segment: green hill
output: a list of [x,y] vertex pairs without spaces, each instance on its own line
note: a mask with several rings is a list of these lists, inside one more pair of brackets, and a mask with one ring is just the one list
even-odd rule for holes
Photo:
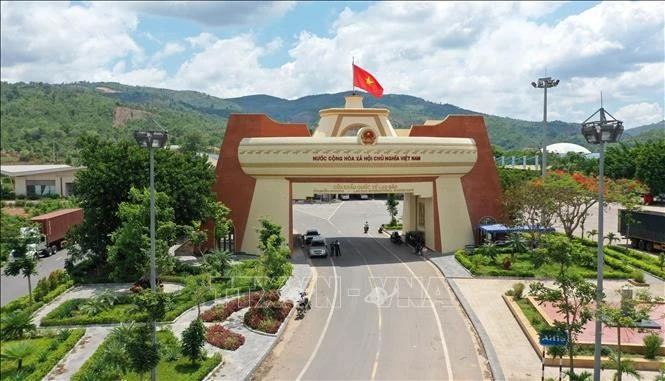
[[[3,164],[14,161],[43,162],[76,162],[75,141],[81,134],[93,134],[112,139],[131,139],[131,132],[138,129],[165,129],[169,131],[169,142],[175,146],[194,140],[215,151],[220,145],[229,115],[233,113],[264,113],[279,122],[305,122],[313,131],[319,118],[319,110],[344,106],[344,96],[351,92],[312,95],[293,100],[288,100],[266,95],[254,95],[236,98],[224,99],[193,91],[181,91],[108,83],[79,82],[74,84],[12,83],[1,82],[0,87],[0,122],[2,126],[0,134]],[[451,114],[483,114],[448,104],[435,103],[408,95],[388,94],[380,98],[365,96],[364,107],[389,108],[391,122],[395,128],[408,128],[414,124],[421,124],[427,120],[440,120]],[[505,150],[540,147],[542,122],[532,122],[484,114],[491,143]],[[587,146],[579,130],[579,124],[554,121],[548,123],[547,143],[569,142]],[[663,123],[628,130],[627,135],[640,132],[650,137],[662,132]],[[640,135],[630,139],[641,139]]]

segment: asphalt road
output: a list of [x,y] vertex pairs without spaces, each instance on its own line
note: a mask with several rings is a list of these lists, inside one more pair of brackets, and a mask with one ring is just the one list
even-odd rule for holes
[[[3,306],[13,300],[28,294],[28,283],[27,279],[20,275],[12,277],[9,277],[4,274],[4,265],[0,276],[0,305]],[[54,256],[39,259],[37,267],[38,275],[32,276],[31,278],[33,291],[36,286],[38,280],[49,275],[54,270],[64,268],[64,262],[67,256],[67,249],[59,250]]]
[[[340,240],[342,256],[338,257],[316,258],[311,259],[315,274],[310,292],[313,307],[303,320],[296,320],[290,324],[283,338],[254,377],[265,380],[324,379],[364,380],[393,379],[480,380],[484,379],[484,359],[479,354],[477,342],[466,319],[439,271],[430,263],[414,255],[409,247],[392,244],[387,237],[377,233],[376,227],[388,220],[383,201],[351,201],[337,204],[294,205],[294,225],[299,233],[310,227],[315,227],[327,238]],[[372,228],[368,234],[362,234],[362,225],[366,219]]]

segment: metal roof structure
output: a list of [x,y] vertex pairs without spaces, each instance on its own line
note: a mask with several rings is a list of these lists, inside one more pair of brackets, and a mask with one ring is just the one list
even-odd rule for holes
[[0,168],[0,173],[5,176],[14,177],[43,174],[63,172],[80,169],[84,167],[74,167],[67,165],[2,165]]

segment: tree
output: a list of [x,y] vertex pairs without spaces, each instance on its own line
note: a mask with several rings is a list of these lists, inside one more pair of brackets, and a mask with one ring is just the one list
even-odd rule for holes
[[657,195],[665,192],[665,139],[661,139],[637,146],[638,152],[635,160],[636,168],[635,177],[648,186],[651,194]]
[[[149,260],[150,256],[149,223],[150,215],[150,195],[147,189],[140,191],[133,187],[130,191],[130,200],[120,204],[118,209],[121,225],[111,235],[111,244],[108,249],[108,263],[111,267],[111,275],[114,280],[131,280],[148,275],[150,268]],[[155,213],[156,225],[160,227],[166,223],[172,222],[174,215],[173,209],[168,206],[168,196],[160,191],[155,193]],[[163,258],[169,258],[167,242],[160,236],[156,237],[156,245],[155,254],[162,266],[159,270],[163,272],[170,269],[169,261]],[[156,232],[165,233],[168,229],[162,229],[157,228]]]
[[136,333],[125,346],[130,359],[131,369],[138,373],[141,381],[142,381],[145,373],[156,367],[159,362],[160,357],[157,348],[153,346],[150,337],[150,331],[145,324],[138,328]]
[[589,211],[598,201],[598,193],[593,191],[597,188],[597,182],[592,178],[586,177],[578,173],[571,175],[556,171],[549,174],[544,185],[551,190],[549,194],[553,196],[554,209],[556,216],[561,223],[568,238],[572,240],[574,231],[586,217]]
[[591,240],[593,240],[598,234],[598,233],[597,229],[593,229],[588,232],[587,233],[587,237]]
[[[548,228],[553,225],[556,211],[552,191],[549,187],[544,187],[541,179],[537,178],[513,187],[504,193],[504,197],[503,201],[507,211],[512,225],[526,225],[532,227],[537,227]],[[535,229],[528,232],[531,240],[534,244],[539,242],[542,233]]]
[[228,251],[215,251],[204,256],[204,264],[208,266],[210,270],[216,275],[223,276],[226,270],[230,267],[232,259],[232,254]]
[[617,237],[615,233],[611,232],[609,232],[604,238],[608,240],[608,246],[613,245],[611,244],[615,241],[618,241],[619,238]]
[[396,199],[394,193],[391,193],[387,195],[386,206],[388,212],[390,216],[390,225],[393,226],[397,225],[397,221],[396,216],[398,213],[397,207],[399,203]]
[[204,274],[186,279],[186,287],[189,291],[192,297],[197,304],[197,319],[200,315],[200,305],[211,288],[211,279],[209,273],[204,273]]
[[232,229],[232,221],[228,217],[230,209],[220,202],[216,202],[213,207],[212,215],[215,225],[215,231],[216,243],[219,245],[222,238],[226,237]]
[[23,339],[28,332],[36,332],[36,327],[32,320],[30,312],[24,312],[20,310],[15,310],[15,311],[4,313],[0,316],[1,328],[0,335],[3,341],[17,339]]
[[205,340],[205,328],[201,320],[198,318],[191,322],[189,326],[184,331],[182,335],[182,339],[181,354],[190,358],[193,364],[195,364],[197,360],[203,357],[202,351]]
[[637,371],[633,365],[634,361],[630,359],[621,359],[620,351],[614,351],[607,347],[608,355],[607,354],[608,360],[603,362],[603,368],[617,369],[612,379],[614,381],[621,381],[623,373],[630,375],[634,377],[638,380],[641,380],[641,375]]
[[564,316],[564,320],[555,320],[554,327],[567,332],[568,342],[567,348],[569,357],[569,372],[574,374],[574,367],[573,363],[574,353],[574,343],[578,334],[582,332],[585,324],[593,318],[593,312],[588,305],[595,299],[596,287],[576,274],[567,274],[565,270],[557,275],[554,284],[555,288],[548,288],[541,282],[535,282],[530,285],[530,294],[537,300],[539,304],[550,303]]
[[[85,211],[84,221],[75,231],[75,240],[80,246],[80,250],[73,250],[70,261],[77,262],[82,259],[89,258],[99,267],[106,264],[108,248],[112,243],[111,233],[115,232],[122,223],[118,210],[121,203],[131,201],[131,188],[143,189],[149,186],[149,168],[148,151],[137,146],[134,141],[124,140],[116,143],[104,141],[97,137],[86,136],[79,140],[81,164],[84,168],[78,171],[75,184],[76,193]],[[158,150],[154,152],[155,158],[155,189],[168,195],[167,206],[173,209],[174,222],[178,225],[190,225],[194,221],[200,221],[211,216],[211,207],[216,201],[212,189],[215,179],[214,171],[205,158],[198,155],[188,155],[172,150]]]
[[[36,269],[37,265],[37,260],[32,256],[26,254],[27,249],[24,244],[17,254],[18,256],[14,260],[9,262],[5,267],[4,272],[6,276],[15,276],[22,275],[25,279],[26,277],[28,282],[29,300],[31,304],[33,302],[32,291],[31,277],[38,274]],[[22,250],[23,254],[19,254]]]
[[494,264],[496,263],[496,258],[498,254],[498,248],[495,243],[489,241],[485,241],[481,246],[477,247],[474,251],[481,255],[489,258],[491,263]]
[[259,259],[259,271],[260,275],[259,280],[259,285],[263,290],[278,288],[288,276],[290,276],[292,270],[292,266],[289,260],[290,254],[290,250],[284,245],[285,240],[281,233],[281,226],[273,223],[268,218],[262,218],[260,221],[262,227],[258,230],[261,242],[259,244],[262,254]]
[[648,318],[650,312],[654,307],[652,298],[648,295],[643,295],[642,300],[637,300],[631,297],[622,297],[620,307],[606,302],[601,305],[600,311],[600,315],[604,324],[617,329],[617,351],[612,355],[608,365],[617,370],[614,380],[621,381],[623,373],[634,375],[635,371],[630,360],[622,360],[621,333],[622,329],[639,329],[638,324],[641,321]]
[[2,350],[0,353],[0,359],[7,361],[17,361],[17,371],[21,371],[23,360],[27,357],[33,352],[34,348],[33,344],[26,341],[22,341],[16,343],[6,344],[2,346]]
[[512,251],[511,256],[514,260],[515,253],[522,253],[528,251],[528,244],[526,240],[522,234],[517,232],[512,232],[514,233],[510,233],[508,242],[507,243],[511,250]]
[[206,232],[201,230],[201,225],[198,221],[193,223],[193,229],[189,230],[188,237],[194,247],[194,254],[201,255],[202,253],[201,246],[207,241],[207,236]]

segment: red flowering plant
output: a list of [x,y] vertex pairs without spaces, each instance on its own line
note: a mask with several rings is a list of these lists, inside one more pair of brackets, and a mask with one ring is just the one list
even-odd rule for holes
[[245,308],[253,306],[263,300],[270,300],[274,301],[279,300],[279,291],[275,290],[265,292],[263,291],[256,291],[231,300],[223,304],[219,304],[214,306],[201,314],[201,319],[205,322],[209,322],[224,321],[233,313]]
[[286,318],[293,307],[293,302],[289,301],[272,301],[270,300],[251,307],[245,314],[244,319],[244,323],[251,328],[257,330],[269,333],[276,333],[278,330],[281,324]]
[[219,324],[216,324],[206,328],[206,341],[210,344],[226,350],[235,350],[244,344],[245,340],[244,336],[238,333],[231,331]]

